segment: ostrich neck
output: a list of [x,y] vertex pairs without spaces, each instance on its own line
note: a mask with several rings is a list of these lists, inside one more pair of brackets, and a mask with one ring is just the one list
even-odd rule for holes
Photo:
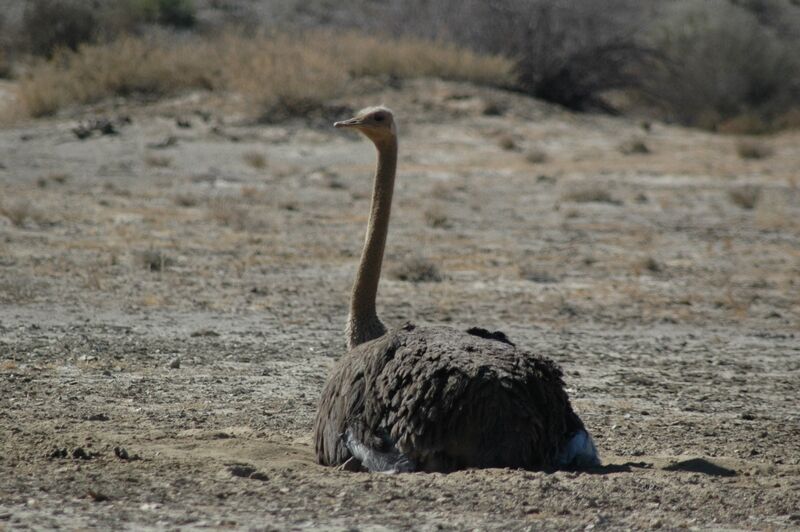
[[376,315],[376,299],[389,223],[396,168],[398,147],[396,137],[387,140],[375,142],[378,153],[378,164],[374,182],[370,214],[366,234],[366,238],[353,288],[347,331],[347,341],[350,348],[383,335],[387,330]]

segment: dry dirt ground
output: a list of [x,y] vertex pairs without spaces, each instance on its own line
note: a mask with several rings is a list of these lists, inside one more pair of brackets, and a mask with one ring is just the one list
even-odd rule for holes
[[[766,151],[761,159],[743,159],[736,151],[743,139],[617,118],[574,115],[517,95],[459,84],[421,81],[379,91],[367,86],[315,118],[276,125],[258,125],[202,93],[156,104],[109,103],[86,111],[83,117],[109,119],[116,135],[93,131],[82,141],[72,131],[82,120],[72,115],[0,129],[0,511],[0,529],[98,528],[169,529],[581,529],[602,528],[797,529],[800,516],[800,133],[788,133],[758,140]],[[312,459],[311,432],[316,400],[333,362],[342,351],[348,292],[363,236],[374,153],[367,141],[329,127],[352,107],[379,102],[394,106],[401,132],[400,174],[379,308],[386,322],[448,323],[502,329],[517,343],[550,356],[563,366],[573,403],[595,437],[605,465],[590,472],[465,471],[453,474],[353,474],[320,467]],[[401,280],[418,257],[438,266],[441,282]]]

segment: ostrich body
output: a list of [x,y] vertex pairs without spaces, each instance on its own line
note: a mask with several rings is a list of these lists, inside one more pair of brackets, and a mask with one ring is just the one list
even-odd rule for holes
[[349,469],[392,472],[415,471],[446,471],[475,467],[503,467],[539,469],[598,465],[599,461],[592,439],[571,407],[558,366],[550,360],[519,349],[502,333],[476,328],[463,332],[447,326],[417,326],[410,324],[389,331],[377,317],[375,303],[389,221],[397,160],[397,132],[391,111],[383,107],[371,107],[334,126],[356,129],[373,141],[379,154],[365,244],[354,284],[346,333],[348,351],[337,363],[323,391],[315,423],[315,447],[318,461],[324,465],[344,465]]

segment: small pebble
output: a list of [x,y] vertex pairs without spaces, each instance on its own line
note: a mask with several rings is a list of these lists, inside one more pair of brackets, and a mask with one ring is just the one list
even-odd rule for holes
[[180,367],[180,358],[176,357],[169,362],[168,367],[172,369],[179,369]]

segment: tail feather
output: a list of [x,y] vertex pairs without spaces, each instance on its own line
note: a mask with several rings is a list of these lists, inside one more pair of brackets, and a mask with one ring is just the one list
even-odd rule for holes
[[580,429],[569,439],[559,453],[556,459],[558,467],[576,467],[580,468],[600,466],[601,462],[598,453],[592,438],[586,430]]
[[344,443],[354,458],[360,461],[362,466],[371,472],[399,473],[400,472],[412,472],[416,470],[414,462],[406,455],[397,450],[394,446],[387,452],[378,451],[369,447],[356,439],[349,427],[342,436]]

